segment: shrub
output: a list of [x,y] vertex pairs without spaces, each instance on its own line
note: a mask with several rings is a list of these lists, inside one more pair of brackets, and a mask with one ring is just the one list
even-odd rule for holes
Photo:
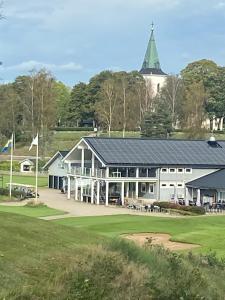
[[[169,202],[154,202],[153,205],[156,205],[160,207],[161,208],[170,209],[174,210],[181,211],[189,212],[191,214],[185,214],[188,215],[193,214],[200,215],[204,215],[205,213],[205,209],[203,207],[193,206],[186,206],[173,203]],[[183,212],[182,215],[185,215]]]
[[53,130],[58,131],[92,131],[94,130],[93,127],[55,127],[57,128],[53,128]]
[[31,200],[27,202],[25,206],[27,207],[38,208],[42,207],[46,207],[48,206],[43,203],[38,201],[37,203],[35,200]]
[[[0,170],[5,171],[9,171],[10,169],[10,161],[1,161],[0,164]],[[20,166],[19,162],[15,161],[13,163],[13,171],[15,172],[19,172],[20,170]]]

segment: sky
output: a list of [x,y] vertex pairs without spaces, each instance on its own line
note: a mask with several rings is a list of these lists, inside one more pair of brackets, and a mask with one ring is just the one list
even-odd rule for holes
[[150,35],[152,20],[155,25],[155,36],[161,64],[163,71],[170,74],[177,74],[190,62],[204,58],[213,60],[221,66],[225,66],[225,0],[37,0],[4,0],[2,11],[4,18],[0,22],[0,61],[4,62],[0,68],[0,78],[2,83],[12,81],[19,75],[29,74],[32,69],[46,68],[52,72],[57,79],[70,86],[80,82],[88,82],[91,77],[103,70],[123,71],[140,70]]

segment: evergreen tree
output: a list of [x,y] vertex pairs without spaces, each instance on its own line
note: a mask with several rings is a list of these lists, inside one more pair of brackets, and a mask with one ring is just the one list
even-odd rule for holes
[[170,133],[171,133],[172,129],[172,122],[171,115],[168,111],[166,107],[160,103],[157,106],[155,111],[150,111],[145,114],[141,130],[141,133],[143,137],[163,138],[167,138]]

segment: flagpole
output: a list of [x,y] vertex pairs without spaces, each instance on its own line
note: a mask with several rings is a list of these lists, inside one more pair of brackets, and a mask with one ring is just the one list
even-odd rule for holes
[[38,143],[39,145],[38,139],[38,135],[37,133],[37,138],[36,153],[36,193],[35,198],[37,203],[38,195],[38,162],[39,148],[38,150],[39,146]]
[[13,154],[14,140],[14,136],[12,133],[11,142],[11,152],[10,167],[10,184],[9,195],[11,200],[12,194],[12,179],[13,173],[12,175],[13,171]]

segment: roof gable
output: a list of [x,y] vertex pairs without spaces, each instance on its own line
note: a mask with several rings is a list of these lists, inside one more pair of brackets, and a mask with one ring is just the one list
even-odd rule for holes
[[59,157],[63,158],[62,159],[70,152],[68,151],[57,151],[43,167],[42,169],[44,170],[45,169],[49,168],[49,166],[53,163],[54,163],[55,160]]

